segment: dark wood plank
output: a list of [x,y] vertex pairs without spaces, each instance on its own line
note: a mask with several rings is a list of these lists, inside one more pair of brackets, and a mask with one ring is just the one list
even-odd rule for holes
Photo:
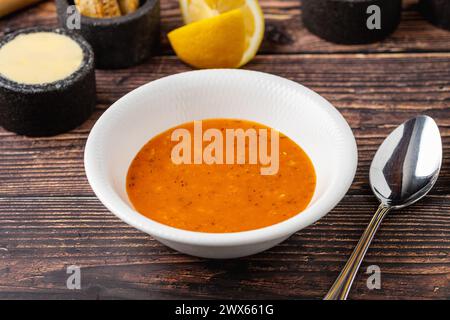
[[[0,297],[5,298],[246,298],[319,298],[324,295],[356,243],[376,206],[376,200],[371,196],[347,196],[339,206],[318,223],[298,233],[282,244],[261,254],[236,260],[214,261],[185,256],[165,247],[141,232],[124,224],[109,212],[93,197],[74,198],[66,197],[50,197],[0,198]],[[368,253],[351,294],[352,299],[376,298],[380,299],[435,298],[444,299],[450,297],[449,283],[450,277],[450,196],[431,196],[418,204],[389,216],[384,223]],[[78,291],[65,289],[67,265],[79,265],[82,269],[82,289]],[[363,274],[369,265],[378,265],[382,272],[382,289],[371,291],[366,288],[367,275]]]
[[[450,32],[437,28],[425,21],[417,11],[417,0],[406,0],[404,4],[404,10],[401,24],[396,32],[389,38],[382,42],[369,45],[339,46],[322,40],[308,32],[302,24],[301,15],[301,0],[285,0],[281,1],[269,0],[260,0],[266,19],[266,31],[261,53],[321,53],[344,52],[388,52],[441,51],[450,52]],[[55,8],[52,1],[47,1],[34,7],[9,16],[0,20],[0,34],[19,28],[39,25],[56,26]],[[162,28],[162,52],[167,55],[172,53],[166,37],[166,33],[182,25],[181,17],[177,0],[161,0]]]
[[[371,194],[368,184],[368,168],[375,151],[386,135],[398,125],[407,119],[423,113],[435,117],[440,127],[444,144],[444,168],[433,194],[448,194],[450,190],[450,119],[450,54],[416,54],[406,55],[400,54],[346,55],[288,55],[275,57],[278,63],[274,63],[275,56],[260,56],[248,67],[254,70],[267,71],[293,80],[308,86],[328,99],[342,112],[354,131],[359,148],[359,168],[350,194]],[[103,110],[126,93],[147,82],[167,75],[190,70],[174,57],[161,57],[153,59],[146,64],[127,70],[97,72],[98,94],[99,103],[97,112],[81,127],[69,133],[49,138],[30,138],[18,136],[0,129],[0,196],[38,196],[42,195],[75,196],[92,195],[91,190],[84,175],[83,156],[84,144],[90,129]]]
[[[416,54],[412,55],[337,55],[323,56],[305,55],[276,57],[277,63],[273,64],[274,56],[259,57],[250,67],[256,70],[267,70],[305,84],[321,93],[335,104],[349,121],[357,137],[360,157],[358,173],[349,195],[326,219],[296,235],[287,242],[269,251],[253,257],[221,263],[192,258],[173,252],[115,218],[94,198],[85,178],[82,160],[85,139],[95,120],[109,104],[128,91],[147,81],[188,69],[172,57],[154,59],[146,65],[125,71],[98,72],[98,89],[100,104],[97,112],[86,124],[70,133],[51,138],[28,138],[1,131],[0,190],[0,298],[44,297],[123,298],[241,298],[251,296],[257,298],[277,297],[314,298],[321,297],[332,282],[363,230],[376,206],[376,202],[368,187],[367,173],[371,158],[384,137],[401,121],[423,112],[434,116],[441,127],[444,141],[444,168],[439,181],[431,196],[416,206],[395,214],[384,225],[363,265],[363,270],[370,264],[380,265],[383,273],[383,290],[369,292],[365,286],[366,276],[360,273],[351,298],[448,298],[450,267],[449,252],[450,122],[448,103],[450,99],[449,74],[450,54]],[[83,266],[84,287],[79,293],[64,289],[66,276],[64,267],[71,264]]]
[[[349,122],[356,136],[359,150],[359,167],[353,186],[343,201],[325,218],[269,251],[247,258],[219,262],[189,257],[170,250],[148,236],[123,223],[105,209],[93,195],[84,175],[83,150],[88,133],[96,120],[106,108],[127,92],[149,81],[191,69],[172,56],[163,34],[181,24],[176,0],[162,0],[163,56],[153,58],[142,65],[127,70],[97,71],[98,106],[96,112],[84,125],[69,133],[49,138],[30,138],[18,136],[0,129],[0,298],[298,298],[321,298],[334,280],[368,222],[377,204],[369,189],[367,174],[371,159],[384,137],[402,121],[421,113],[432,115],[440,126],[444,144],[444,161],[441,176],[430,196],[414,206],[393,214],[385,221],[362,266],[362,272],[371,264],[380,265],[382,272],[382,290],[369,291],[365,284],[367,275],[360,271],[350,297],[354,299],[405,299],[409,298],[450,299],[450,170],[450,33],[436,28],[425,22],[415,10],[415,0],[406,0],[402,25],[393,36],[382,43],[366,46],[336,46],[312,36],[301,26],[301,1],[261,1],[267,20],[267,29],[261,55],[248,65],[249,69],[273,73],[301,83],[320,93],[334,104]],[[25,26],[56,24],[53,2],[46,2],[0,20],[0,34]],[[82,291],[66,290],[66,266],[72,264],[82,266]]]

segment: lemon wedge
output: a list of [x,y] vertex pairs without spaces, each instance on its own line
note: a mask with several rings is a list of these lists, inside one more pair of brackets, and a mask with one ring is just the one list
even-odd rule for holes
[[243,55],[245,51],[245,40],[246,36],[245,31],[244,15],[241,9],[236,9],[221,15],[195,22],[174,30],[168,34],[169,40],[178,57],[183,61],[197,68],[234,68],[239,67]]
[[215,17],[221,16],[225,13],[238,9],[240,9],[243,15],[245,30],[244,52],[237,67],[244,65],[254,58],[260,46],[264,36],[264,16],[257,0],[180,0],[180,6],[185,24],[188,24]]

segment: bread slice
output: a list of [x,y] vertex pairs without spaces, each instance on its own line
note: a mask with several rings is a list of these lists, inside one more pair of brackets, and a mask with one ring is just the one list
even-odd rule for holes
[[133,12],[136,11],[139,6],[139,0],[118,0],[120,8],[122,15],[128,14]]
[[121,12],[117,0],[75,0],[75,4],[78,10],[82,15],[95,18],[107,18],[120,16]]

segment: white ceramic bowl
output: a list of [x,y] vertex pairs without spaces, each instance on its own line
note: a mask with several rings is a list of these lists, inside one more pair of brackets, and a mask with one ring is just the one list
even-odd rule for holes
[[[85,169],[90,185],[101,202],[113,213],[125,222],[150,235],[167,246],[184,253],[207,258],[233,258],[254,254],[275,246],[296,232],[310,225],[328,213],[343,197],[352,183],[357,165],[357,149],[354,137],[346,121],[332,105],[316,93],[296,83],[280,77],[258,72],[239,70],[205,70],[177,74],[148,83],[127,94],[111,106],[99,119],[90,133],[85,150]],[[217,234],[186,231],[158,223],[140,214],[133,209],[126,192],[126,175],[131,161],[144,144],[156,135],[181,123],[208,118],[234,118],[252,120],[279,130],[301,146],[310,157],[316,170],[317,182],[315,193],[309,206],[301,213],[281,223],[253,231]]]

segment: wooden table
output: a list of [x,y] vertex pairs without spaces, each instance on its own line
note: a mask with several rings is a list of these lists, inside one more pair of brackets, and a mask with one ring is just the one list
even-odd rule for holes
[[[246,68],[276,74],[306,85],[330,100],[349,122],[357,139],[359,151],[359,165],[355,180],[346,197],[331,213],[314,225],[297,233],[287,241],[264,253],[236,260],[216,261],[195,258],[178,253],[160,244],[149,236],[123,223],[106,209],[94,195],[86,179],[83,164],[83,151],[87,136],[94,123],[104,110],[120,97],[144,83],[172,74],[191,70],[174,56],[165,39],[165,33],[181,24],[177,0],[164,0],[162,6],[163,45],[160,55],[132,69],[97,72],[98,105],[95,113],[85,124],[69,133],[47,138],[26,138],[0,129],[0,298],[85,298],[92,299],[129,298],[152,299],[179,298],[322,298],[332,284],[378,205],[368,186],[368,168],[376,149],[389,132],[402,122],[419,114],[434,116],[440,127],[444,145],[444,162],[439,182],[428,197],[414,206],[392,214],[386,219],[368,253],[350,295],[351,299],[450,299],[450,33],[436,28],[424,21],[417,12],[415,1],[406,1],[402,24],[395,34],[382,43],[360,46],[338,46],[323,41],[307,32],[302,26],[300,0],[261,1],[267,22],[265,40],[259,55]],[[0,20],[0,33],[26,26],[56,25],[55,8],[53,2],[45,2],[34,7]],[[82,290],[67,290],[66,284],[68,265],[81,266]],[[368,275],[364,273],[371,264],[381,267],[381,290],[369,290],[366,285]]]

